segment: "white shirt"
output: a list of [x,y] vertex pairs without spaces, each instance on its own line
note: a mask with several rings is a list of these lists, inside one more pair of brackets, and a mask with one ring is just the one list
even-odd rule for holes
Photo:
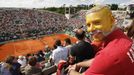
[[26,64],[26,59],[24,58],[23,60],[19,59],[17,60],[19,64],[20,62],[21,66],[22,67],[26,66],[27,62]]
[[58,64],[60,60],[65,60],[66,62],[67,59],[68,51],[65,47],[59,46],[58,45],[57,49],[53,50],[52,55],[52,60],[53,60],[55,65],[59,65]]

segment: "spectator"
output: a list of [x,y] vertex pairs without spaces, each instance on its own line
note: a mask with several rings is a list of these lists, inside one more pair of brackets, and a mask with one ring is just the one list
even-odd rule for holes
[[91,43],[86,42],[85,39],[85,31],[81,30],[83,29],[78,29],[77,31],[76,29],[75,35],[78,40],[76,44],[71,47],[70,54],[72,57],[76,59],[75,62],[76,63],[80,62],[84,60],[90,59],[94,57],[94,51],[91,45],[89,44]]
[[[90,59],[94,57],[94,51],[92,47],[89,43],[85,41],[85,32],[81,29],[78,29],[74,30],[76,38],[79,40],[77,42],[74,46],[73,44],[69,51],[69,58],[66,63],[66,61],[60,61],[59,65],[58,63],[58,68],[57,73],[58,75],[65,74],[66,74],[67,68],[69,65],[73,65],[74,64],[85,60]],[[87,69],[85,68],[81,68],[81,72]]]
[[[93,36],[96,36],[96,39],[99,40],[100,38],[101,37],[97,37],[98,35],[98,33],[100,33],[106,37],[103,37],[105,40],[106,45],[105,46],[103,49],[98,52],[94,59],[83,62],[81,62],[81,65],[89,67],[82,75],[134,75],[134,70],[133,72],[134,66],[134,60],[131,58],[134,58],[134,57],[130,55],[133,55],[133,51],[132,50],[134,49],[133,46],[134,45],[131,39],[126,36],[121,30],[122,29],[117,28],[115,24],[114,19],[110,10],[107,6],[96,6],[87,12],[86,18],[86,22],[88,27],[88,31],[93,33],[92,37]],[[76,65],[73,65],[69,70],[69,75],[81,75],[81,74],[75,71]],[[80,66],[80,63],[78,63],[77,66]]]
[[20,66],[22,65],[18,63],[16,58],[13,56],[8,56],[6,60],[2,65],[1,70],[1,74],[4,75],[21,75],[20,70]]
[[61,42],[60,40],[56,40],[55,43],[55,45],[58,47],[54,50],[53,50],[51,58],[52,58],[52,60],[56,66],[58,64],[60,60],[65,60],[66,61],[67,60],[67,56],[68,50],[66,48],[62,47]]
[[133,21],[129,28],[128,27],[127,36],[134,40],[134,19]]
[[68,50],[68,55],[70,52],[70,50],[72,46],[70,38],[66,38],[65,40],[64,38],[64,45]]
[[25,67],[27,63],[25,56],[19,56],[17,61],[18,61],[19,64],[21,64],[21,67]]
[[[28,62],[28,64],[24,69],[24,73],[25,75],[29,75],[38,74],[41,75],[41,70],[40,68],[36,67],[37,63],[37,59],[35,57],[31,57]],[[40,74],[39,74],[39,73],[40,73]]]

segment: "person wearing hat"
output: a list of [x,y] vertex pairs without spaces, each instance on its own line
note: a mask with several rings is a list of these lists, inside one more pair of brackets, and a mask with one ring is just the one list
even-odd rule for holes
[[[110,9],[106,6],[98,6],[100,5],[93,7],[91,10],[87,11],[86,18],[87,30],[92,33],[92,36],[94,36],[94,40],[98,41],[104,39],[104,41],[105,45],[103,45],[104,47],[98,52],[97,52],[96,56],[91,60],[93,61],[89,60],[84,62],[81,62],[81,67],[82,65],[82,63],[84,63],[83,66],[86,65],[87,65],[88,69],[83,73],[76,72],[75,70],[77,66],[80,66],[80,63],[76,64],[72,66],[70,66],[68,73],[70,75],[134,75],[134,45],[131,39],[125,35],[121,29],[117,28],[115,24],[115,20]],[[100,34],[104,35],[102,39],[98,34]]]

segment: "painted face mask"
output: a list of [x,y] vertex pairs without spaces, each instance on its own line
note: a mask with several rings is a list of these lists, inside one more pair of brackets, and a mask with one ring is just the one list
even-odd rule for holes
[[90,34],[96,35],[96,38],[94,38],[100,40],[99,36],[98,38],[97,36],[98,32],[100,35],[100,33],[104,34],[104,36],[108,35],[112,30],[113,25],[114,23],[114,19],[111,12],[109,8],[105,6],[101,7],[103,6],[98,7],[100,6],[96,7],[98,6],[95,7],[90,10],[89,9],[89,13],[88,11],[86,17],[87,31],[90,32],[92,33]]

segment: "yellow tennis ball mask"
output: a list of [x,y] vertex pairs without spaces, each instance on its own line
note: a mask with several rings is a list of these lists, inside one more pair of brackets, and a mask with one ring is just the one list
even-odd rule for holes
[[89,13],[87,12],[86,18],[87,30],[88,32],[92,32],[94,34],[100,33],[101,32],[105,35],[109,33],[110,32],[111,32],[114,22],[114,19],[110,10],[108,7],[104,6],[105,7],[95,7],[91,9],[91,12],[89,9]]

